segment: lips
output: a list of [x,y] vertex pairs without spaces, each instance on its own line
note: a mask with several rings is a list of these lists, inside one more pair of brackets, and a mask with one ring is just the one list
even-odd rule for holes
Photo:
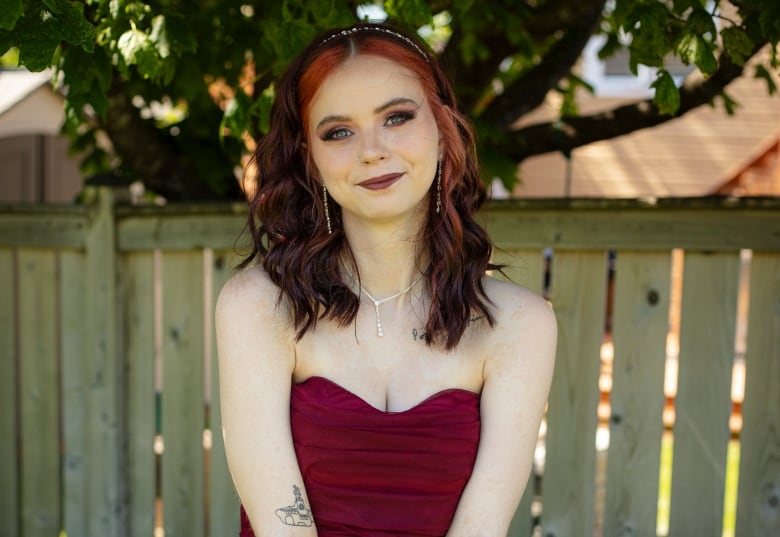
[[392,173],[371,178],[358,183],[359,186],[371,190],[381,190],[389,187],[400,179],[403,175],[403,173]]

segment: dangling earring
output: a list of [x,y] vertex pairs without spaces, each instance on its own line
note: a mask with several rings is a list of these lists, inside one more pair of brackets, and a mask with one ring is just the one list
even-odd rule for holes
[[440,215],[441,207],[441,185],[442,175],[443,159],[443,155],[440,153],[437,174],[437,180],[436,203],[436,213]]
[[324,208],[327,226],[328,234],[332,234],[332,230],[330,217],[329,213],[328,198],[327,189],[325,185],[323,185],[323,198]]

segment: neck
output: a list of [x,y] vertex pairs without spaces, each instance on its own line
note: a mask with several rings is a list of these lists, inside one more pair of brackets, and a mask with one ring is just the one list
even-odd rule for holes
[[354,267],[350,259],[345,259],[346,264],[356,277],[354,270],[358,271],[361,286],[377,300],[393,295],[406,288],[420,275],[421,269],[427,265],[427,259],[421,258],[416,226],[413,233],[401,226],[367,226],[363,223],[359,226],[345,226],[345,231],[354,259]]

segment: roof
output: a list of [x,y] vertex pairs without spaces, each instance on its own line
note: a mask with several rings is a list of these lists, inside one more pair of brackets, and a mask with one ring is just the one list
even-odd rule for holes
[[[734,115],[729,116],[720,104],[714,108],[704,105],[679,118],[614,139],[594,143],[574,150],[569,171],[566,160],[559,154],[548,154],[526,159],[519,168],[520,184],[512,194],[522,197],[621,197],[627,198],[704,196],[715,192],[777,143],[780,138],[780,97],[768,94],[766,82],[752,77],[752,69],[748,67],[745,75],[728,86],[727,94],[740,104]],[[587,113],[621,104],[619,99],[591,98],[581,103],[581,113]],[[553,117],[553,107],[548,103],[522,123],[535,122]]]
[[47,83],[51,80],[51,72],[48,70],[40,72],[31,72],[22,69],[16,70],[4,70],[0,69],[0,115],[13,107],[24,99],[35,90]]
[[54,90],[50,83],[51,71],[34,73],[24,70],[0,70],[0,138],[34,135],[45,135],[58,136],[64,120],[63,96]]

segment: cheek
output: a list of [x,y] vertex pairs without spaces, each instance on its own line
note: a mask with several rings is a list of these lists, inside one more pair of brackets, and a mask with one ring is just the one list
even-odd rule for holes
[[321,179],[326,182],[337,179],[349,173],[350,165],[354,160],[354,156],[348,145],[344,144],[339,147],[334,145],[329,146],[321,142],[312,145],[311,155],[313,163]]

